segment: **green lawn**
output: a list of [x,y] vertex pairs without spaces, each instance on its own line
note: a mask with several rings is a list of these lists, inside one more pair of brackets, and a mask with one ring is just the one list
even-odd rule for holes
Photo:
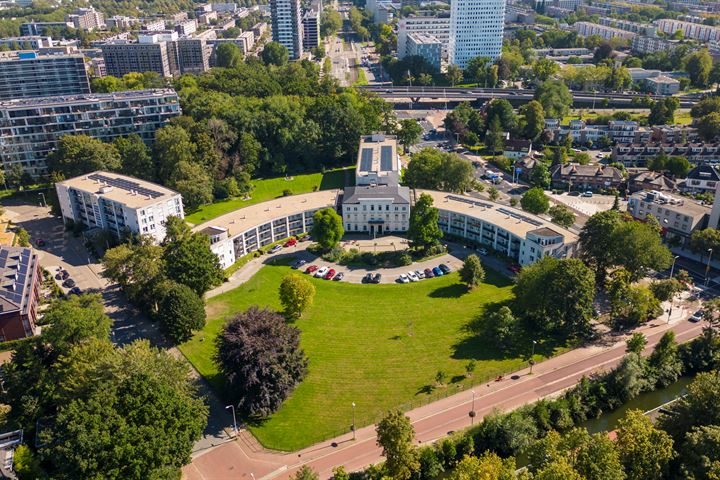
[[[469,383],[463,376],[465,366],[471,358],[476,360],[475,381],[494,377],[501,372],[509,372],[526,365],[520,353],[506,359],[491,345],[469,332],[467,327],[489,303],[506,301],[511,298],[511,283],[504,277],[489,271],[487,282],[470,293],[458,282],[457,273],[408,285],[366,285],[332,282],[313,279],[317,289],[314,304],[296,324],[302,330],[301,343],[309,359],[309,374],[278,412],[261,424],[251,425],[252,431],[265,447],[283,450],[294,450],[348,431],[352,416],[352,402],[357,403],[356,414],[359,427],[377,421],[384,412],[393,407],[409,408],[458,390],[458,386]],[[207,327],[179,348],[218,392],[222,392],[222,381],[213,362],[214,339],[226,318],[254,304],[280,309],[277,293],[281,278],[291,271],[288,266],[266,266],[249,281],[236,289],[209,300]],[[442,369],[447,375],[449,386],[431,391],[437,371]],[[553,346],[536,349],[537,359],[553,353]],[[529,344],[522,354],[530,353]]]
[[192,224],[199,224],[234,210],[282,196],[285,189],[290,189],[293,195],[311,192],[315,188],[323,190],[345,187],[346,173],[348,171],[348,178],[354,178],[352,174],[355,167],[329,170],[325,174],[317,173],[292,176],[292,180],[287,180],[283,177],[253,180],[252,198],[248,200],[237,198],[217,202],[203,206],[186,216],[185,220]]

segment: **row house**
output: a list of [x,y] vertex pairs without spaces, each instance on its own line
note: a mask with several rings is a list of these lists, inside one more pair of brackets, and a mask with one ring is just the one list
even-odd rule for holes
[[646,166],[648,161],[658,156],[663,152],[667,156],[679,156],[686,157],[688,161],[695,165],[720,163],[720,143],[689,143],[683,144],[661,143],[625,143],[614,146],[612,153],[612,160],[623,163],[627,167],[642,167]]
[[622,174],[617,168],[600,165],[582,165],[574,163],[563,165],[557,165],[552,168],[551,172],[552,188],[565,188],[585,191],[612,188],[620,188],[624,185],[625,180]]

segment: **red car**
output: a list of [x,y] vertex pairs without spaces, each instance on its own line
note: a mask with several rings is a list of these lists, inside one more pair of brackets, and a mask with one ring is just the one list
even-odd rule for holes
[[310,265],[310,266],[306,268],[305,273],[310,274],[311,274],[317,270],[319,266],[315,265]]
[[297,243],[297,239],[295,238],[290,238],[289,240],[285,242],[283,246],[286,248],[289,247],[295,246]]
[[42,239],[38,239],[37,238],[36,243],[38,247],[42,247],[46,245],[46,242]]
[[333,269],[329,269],[327,273],[325,274],[323,278],[326,280],[329,280],[333,278],[336,273],[337,272]]
[[511,264],[508,268],[510,271],[517,274],[518,273],[521,271],[521,266],[520,266],[516,264]]

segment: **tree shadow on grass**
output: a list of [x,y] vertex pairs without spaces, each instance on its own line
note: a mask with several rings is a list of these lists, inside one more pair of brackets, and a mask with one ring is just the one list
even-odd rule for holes
[[416,395],[426,394],[425,395],[432,393],[435,389],[436,388],[432,385],[423,385],[416,393]]
[[465,285],[458,283],[455,284],[438,288],[430,292],[428,296],[432,298],[458,298],[467,293],[468,293],[467,287]]
[[450,383],[455,384],[463,381],[466,377],[465,375],[456,375],[451,378]]

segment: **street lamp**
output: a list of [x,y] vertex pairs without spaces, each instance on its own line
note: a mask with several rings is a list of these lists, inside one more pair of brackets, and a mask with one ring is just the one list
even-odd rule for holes
[[[668,320],[667,322],[669,325],[673,307],[674,291],[672,295],[671,293],[670,302],[670,307],[668,311]],[[675,262],[679,258],[679,254],[678,256],[674,256],[671,268],[670,275],[669,279],[672,280],[673,278]]]
[[42,197],[42,206],[45,207],[47,206],[47,203],[45,198],[44,193],[40,192],[39,195],[40,196]]
[[533,359],[534,355],[535,347],[537,342],[534,339],[532,342],[532,349],[531,358],[529,362],[530,366],[530,372],[528,373],[532,374],[533,367],[535,363],[534,358]]
[[353,415],[352,424],[353,440],[356,440],[356,430],[355,413],[355,409],[356,405],[355,402],[352,402],[352,413]]
[[709,252],[707,264],[706,266],[705,283],[706,287],[709,283],[709,279],[710,265],[713,249],[709,247],[708,252]]
[[472,396],[472,405],[471,410],[469,413],[469,415],[471,419],[471,427],[474,423],[474,419],[476,415],[475,408],[474,409],[475,403],[475,398],[476,392],[473,390],[471,390]]
[[238,432],[237,428],[235,410],[234,405],[230,404],[232,405],[228,405],[225,407],[227,411],[227,409],[231,409],[233,418],[233,432],[235,437],[236,437]]

